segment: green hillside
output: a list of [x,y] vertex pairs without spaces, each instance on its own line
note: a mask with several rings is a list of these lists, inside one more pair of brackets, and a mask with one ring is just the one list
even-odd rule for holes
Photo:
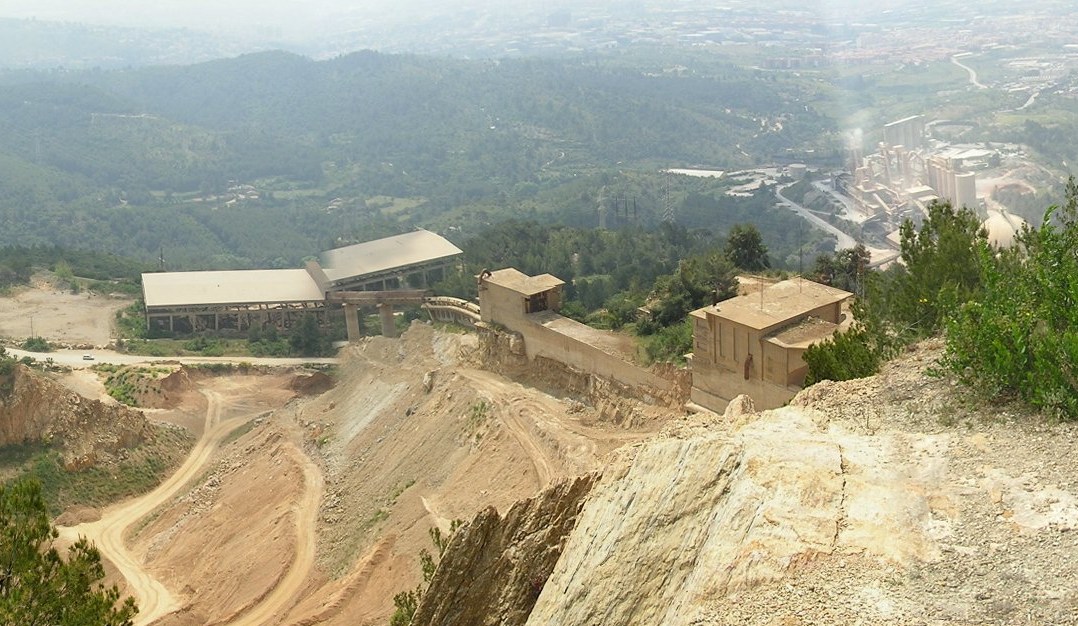
[[[163,247],[170,267],[290,266],[339,240],[368,239],[420,226],[475,233],[488,224],[513,217],[592,227],[602,190],[634,200],[634,225],[653,228],[667,206],[683,203],[702,183],[672,182],[656,173],[661,167],[695,165],[728,169],[814,154],[829,160],[837,154],[833,122],[808,105],[823,98],[811,83],[698,60],[690,72],[616,58],[468,61],[363,52],[321,62],[275,51],[187,66],[108,71],[7,72],[0,80],[0,246],[50,244],[107,250],[143,260],[156,259]],[[694,220],[691,226],[723,231],[736,219]],[[706,193],[721,191],[722,185],[707,183]]]

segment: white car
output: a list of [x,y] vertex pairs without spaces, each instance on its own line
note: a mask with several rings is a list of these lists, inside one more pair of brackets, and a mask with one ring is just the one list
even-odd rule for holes
[[94,356],[91,354],[84,354],[82,357],[83,360],[90,361],[94,360]]

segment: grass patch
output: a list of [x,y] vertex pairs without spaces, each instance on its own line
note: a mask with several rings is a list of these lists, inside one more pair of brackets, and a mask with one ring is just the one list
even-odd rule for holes
[[104,385],[108,394],[119,402],[132,406],[139,406],[139,397],[151,394],[161,394],[161,389],[155,385],[156,381],[170,374],[172,370],[168,368],[147,366],[120,366],[109,364],[98,364],[94,369],[107,375]]
[[395,505],[400,496],[410,487],[416,483],[416,481],[413,477],[393,490],[388,499],[388,505],[391,506]]
[[229,356],[253,356],[246,340],[242,339],[199,338],[185,340],[169,339],[132,339],[124,342],[124,351],[130,354],[159,357],[178,356],[204,356],[208,357]]
[[390,512],[383,508],[379,508],[378,510],[362,523],[361,528],[364,531],[369,530],[381,522],[388,518]]
[[149,441],[128,451],[124,458],[113,463],[94,466],[81,471],[69,471],[64,468],[60,452],[40,443],[11,446],[0,449],[0,466],[8,482],[24,476],[35,477],[41,484],[43,493],[52,515],[58,515],[68,507],[77,505],[102,507],[119,500],[147,492],[157,486],[181,461],[193,445],[193,436],[185,430],[156,424]]

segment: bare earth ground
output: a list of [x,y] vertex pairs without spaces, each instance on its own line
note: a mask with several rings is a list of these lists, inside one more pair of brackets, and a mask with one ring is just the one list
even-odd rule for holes
[[31,286],[17,290],[10,296],[0,298],[0,338],[6,337],[15,341],[21,341],[31,335],[31,318],[34,335],[46,338],[51,342],[75,346],[105,346],[111,342],[111,325],[115,312],[131,304],[130,299],[99,295],[88,292],[73,294],[53,286],[44,274],[35,274]]
[[284,623],[385,624],[392,610],[392,595],[420,583],[419,550],[435,551],[427,531],[436,526],[446,533],[452,520],[466,520],[488,505],[502,510],[562,478],[600,468],[605,453],[647,437],[661,426],[661,418],[643,419],[640,430],[631,431],[598,421],[598,412],[574,402],[559,399],[471,366],[466,358],[475,336],[438,333],[428,326],[416,324],[399,340],[372,339],[348,352],[337,388],[318,398],[292,406],[294,420],[305,428],[325,474],[326,492],[320,510],[317,571],[311,580],[311,593],[288,614]]
[[[660,411],[642,409],[637,432],[600,422],[596,410],[538,392],[469,365],[467,357],[476,337],[441,333],[418,323],[401,340],[374,339],[347,349],[336,388],[318,397],[294,400],[287,375],[212,378],[201,382],[175,410],[151,412],[151,417],[185,425],[200,436],[194,451],[178,472],[154,492],[96,514],[84,511],[75,519],[88,521],[62,531],[68,541],[82,533],[94,540],[110,563],[110,579],[123,582],[142,608],[137,624],[270,624],[283,623],[384,624],[393,609],[391,596],[420,582],[419,550],[434,550],[428,531],[435,526],[447,533],[453,519],[468,519],[486,505],[504,509],[559,479],[599,468],[606,452],[647,437],[661,426]],[[88,375],[65,377],[86,396],[101,395],[99,385]]]
[[[217,456],[217,451],[232,431],[282,405],[295,394],[287,388],[292,374],[281,374],[274,376],[237,376],[205,379],[197,391],[191,390],[178,409],[155,412],[153,418],[192,426],[197,413],[201,418],[193,429],[200,438],[188,458],[174,474],[151,493],[117,505],[97,514],[80,513],[80,517],[90,521],[71,527],[60,527],[62,540],[71,541],[80,535],[89,537],[99,548],[109,563],[110,578],[123,583],[126,593],[136,596],[140,609],[136,624],[150,623],[178,609],[188,610],[190,563],[198,560],[190,551],[186,554],[178,581],[175,576],[177,569],[161,572],[146,566],[149,557],[140,546],[129,544],[129,535],[142,529],[160,514],[153,512],[160,506],[185,493],[190,481],[202,475]],[[196,535],[174,544],[181,549],[203,538]],[[206,552],[202,557],[215,561],[214,553]],[[219,522],[235,521],[226,516],[220,516]],[[284,490],[279,496],[289,498],[289,492]],[[166,541],[168,537],[157,537],[157,541]]]

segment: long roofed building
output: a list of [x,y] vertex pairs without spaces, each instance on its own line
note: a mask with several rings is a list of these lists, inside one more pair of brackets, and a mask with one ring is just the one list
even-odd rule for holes
[[147,327],[155,331],[183,334],[205,331],[245,331],[250,328],[272,325],[282,329],[289,328],[303,314],[316,314],[320,323],[326,322],[327,294],[348,290],[370,291],[393,290],[410,285],[424,287],[443,276],[444,270],[460,258],[463,251],[437,234],[424,230],[412,232],[323,252],[321,258],[326,267],[313,260],[302,269],[209,271],[147,273],[142,275]]

